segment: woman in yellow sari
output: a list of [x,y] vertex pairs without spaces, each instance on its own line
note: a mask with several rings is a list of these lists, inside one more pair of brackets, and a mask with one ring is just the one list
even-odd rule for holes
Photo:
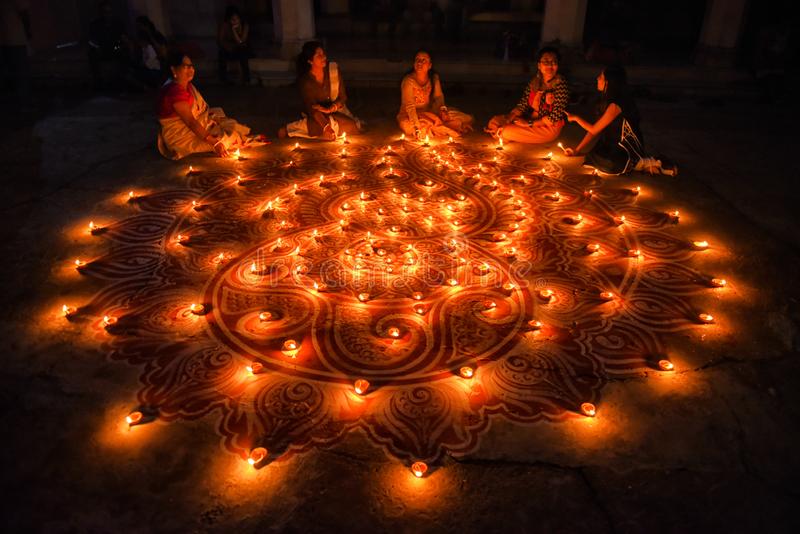
[[158,139],[158,147],[161,154],[168,158],[177,160],[191,154],[212,151],[220,157],[226,157],[229,151],[241,147],[265,145],[267,140],[262,136],[251,136],[249,127],[245,126],[226,116],[221,108],[209,108],[202,96],[191,82],[195,73],[191,58],[187,55],[173,52],[169,61],[173,77],[164,84],[159,92],[158,113],[160,128]]

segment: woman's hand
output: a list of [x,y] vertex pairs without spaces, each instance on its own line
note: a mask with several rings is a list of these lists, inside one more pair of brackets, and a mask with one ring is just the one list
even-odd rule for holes
[[442,107],[440,112],[440,116],[441,120],[446,122],[450,120],[450,114],[448,109],[444,107]]
[[428,128],[438,126],[442,124],[442,120],[437,113],[430,111],[424,111],[422,112],[418,112],[418,119],[421,128]]
[[426,123],[430,123],[431,126],[438,126],[442,124],[442,120],[439,115],[432,112],[424,112],[420,114],[420,121],[425,127]]
[[335,103],[328,107],[317,104],[312,105],[312,109],[320,112],[326,114],[330,114],[338,112],[343,106],[339,104]]
[[337,137],[330,122],[328,122],[323,129],[323,131],[319,138],[328,141],[334,141]]
[[222,158],[230,156],[226,148],[222,142],[218,141],[214,144],[213,149],[214,151],[217,156]]
[[576,153],[573,148],[568,147],[564,149],[565,156],[572,157],[580,155]]

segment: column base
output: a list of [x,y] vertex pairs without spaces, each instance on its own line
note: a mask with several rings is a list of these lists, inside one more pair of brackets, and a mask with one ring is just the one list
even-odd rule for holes
[[279,56],[284,59],[294,60],[300,52],[304,43],[308,41],[313,40],[313,37],[308,39],[294,40],[287,40],[280,43]]
[[699,66],[714,67],[731,67],[735,65],[736,61],[736,48],[720,47],[699,46],[695,53],[694,63]]

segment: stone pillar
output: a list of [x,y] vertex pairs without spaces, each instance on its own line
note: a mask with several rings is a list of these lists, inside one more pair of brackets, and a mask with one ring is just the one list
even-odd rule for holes
[[149,17],[159,31],[166,36],[171,34],[170,22],[167,10],[163,0],[128,0],[128,10],[133,19],[142,15]]
[[542,44],[557,42],[563,47],[572,48],[580,48],[582,44],[584,27],[588,0],[546,0],[541,35]]
[[273,16],[276,40],[280,45],[280,53],[282,57],[287,59],[296,55],[304,42],[314,38],[315,32],[313,0],[273,0]]
[[736,50],[742,31],[747,4],[747,0],[708,0],[705,16],[696,52],[695,63],[704,66],[732,66],[735,60]]

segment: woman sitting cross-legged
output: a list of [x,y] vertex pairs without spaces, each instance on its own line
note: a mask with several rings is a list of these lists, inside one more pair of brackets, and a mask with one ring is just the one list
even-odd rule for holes
[[484,131],[503,139],[525,143],[540,144],[549,143],[557,139],[563,127],[566,117],[565,109],[569,99],[569,91],[567,82],[558,72],[559,54],[556,48],[544,47],[538,53],[538,71],[535,77],[529,82],[518,104],[509,114],[495,116],[489,122]]
[[401,83],[401,106],[397,118],[398,124],[404,133],[417,139],[423,139],[427,136],[438,137],[445,136],[458,137],[472,130],[473,117],[454,108],[446,108],[439,75],[432,67],[431,55],[426,51],[420,49],[415,56],[413,69],[406,74]]
[[344,83],[338,70],[338,65],[333,62],[329,63],[321,43],[317,41],[305,42],[297,59],[298,86],[302,101],[304,118],[289,124],[279,130],[278,136],[317,138],[325,140],[332,140],[344,133],[351,134],[358,133],[361,129],[361,122],[346,107],[347,97]]
[[[639,113],[628,86],[626,72],[622,66],[608,66],[597,76],[597,89],[602,95],[596,122],[591,123],[575,115],[568,114],[568,121],[578,123],[587,133],[576,149],[568,148],[564,150],[568,156],[586,155],[585,164],[608,174],[622,174],[632,171],[644,171],[655,174],[677,175],[677,166],[664,160],[645,156],[643,139],[639,126]],[[596,137],[598,142],[590,150],[589,146]]]
[[158,138],[158,147],[161,154],[168,158],[177,160],[194,153],[213,152],[222,157],[227,156],[229,150],[241,147],[260,146],[269,142],[262,136],[251,136],[249,127],[245,126],[226,116],[221,108],[209,108],[202,96],[191,82],[195,73],[191,58],[183,53],[174,52],[168,57],[172,76],[161,88],[159,93],[158,112],[160,127]]

